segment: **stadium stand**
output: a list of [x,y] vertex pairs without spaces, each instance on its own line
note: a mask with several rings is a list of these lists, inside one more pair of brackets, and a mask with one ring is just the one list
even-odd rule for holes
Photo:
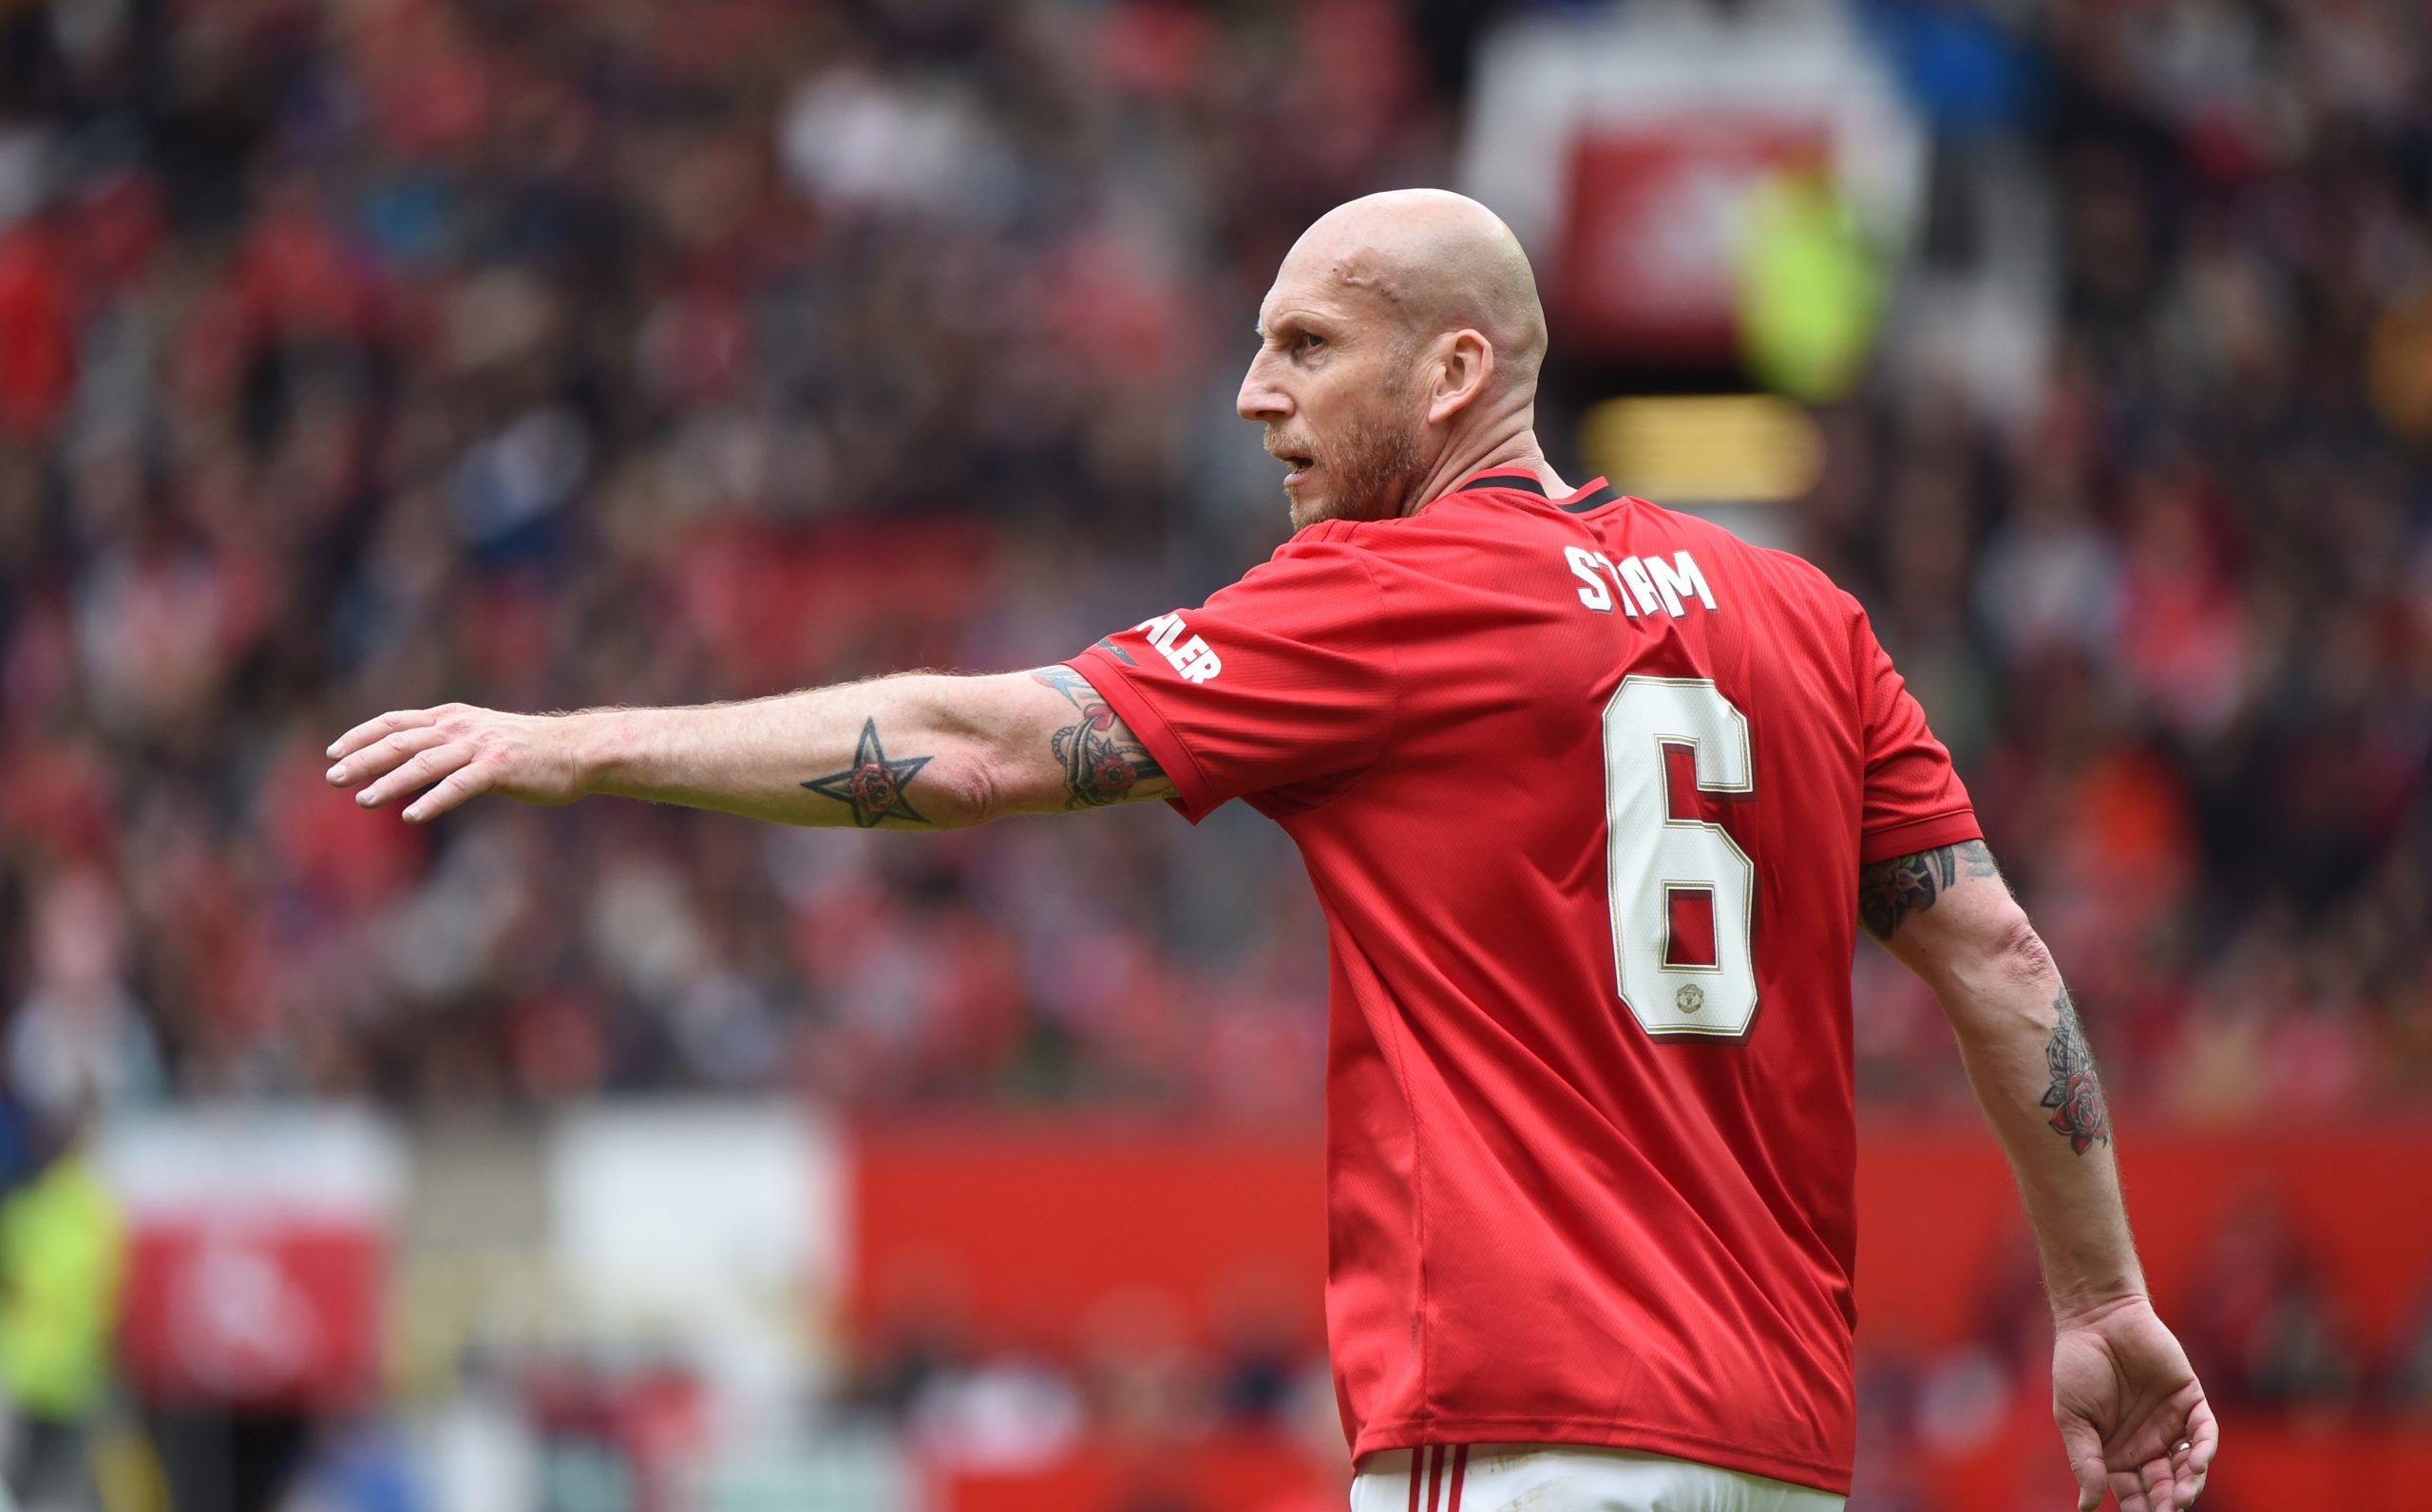
[[[997,670],[1044,663],[1230,578],[1282,531],[1274,477],[1229,405],[1256,301],[1283,246],[1320,210],[1368,188],[1450,177],[1478,32],[1497,14],[1586,9],[1341,0],[1223,5],[405,0],[0,0],[0,1028],[10,1108],[0,1154],[23,1177],[48,1128],[151,1110],[359,1099],[412,1124],[545,1115],[649,1096],[800,1097],[852,1118],[1130,1110],[1283,1128],[1317,1117],[1322,1041],[1322,940],[1289,846],[1239,811],[1192,831],[1159,813],[1010,824],[920,845],[599,803],[562,812],[484,807],[424,832],[331,799],[317,753],[363,710],[461,700],[523,709],[710,701],[919,665]],[[2024,255],[2046,282],[2032,384],[1992,402],[1936,367],[1935,310],[1891,293],[1878,360],[1848,395],[1817,406],[1828,463],[1786,516],[1796,545],[1858,594],[1961,762],[1998,851],[2084,1003],[2121,1121],[2240,1139],[2422,1114],[2432,1068],[2432,25],[2392,3],[1865,0],[1843,7],[1933,141],[1919,268]],[[1310,1339],[1182,1347],[1151,1317],[1092,1357],[872,1337],[821,1411],[868,1410],[899,1440],[987,1418],[1165,1443],[1245,1418],[1322,1424],[1331,1409]],[[2189,1333],[2226,1414],[2332,1422],[2381,1443],[2432,1408],[2432,1271],[2370,1328],[2275,1198],[2225,1215],[2191,1263]],[[1869,1366],[1860,1506],[1941,1505],[1910,1468],[2036,1391],[2030,1277],[1996,1269],[1976,1287],[1977,1326]],[[1871,946],[1857,963],[1860,1097],[1884,1114],[1964,1115],[1967,1094],[1933,999]],[[370,1507],[390,1444],[375,1423],[320,1451],[321,1495]],[[2044,209],[2028,245],[1987,248],[1967,187],[1994,175]]]

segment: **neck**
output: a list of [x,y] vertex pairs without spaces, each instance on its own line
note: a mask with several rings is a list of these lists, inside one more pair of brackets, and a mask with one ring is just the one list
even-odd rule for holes
[[1487,470],[1520,470],[1534,475],[1553,498],[1572,492],[1547,462],[1531,427],[1524,427],[1489,440],[1449,445],[1408,495],[1402,514],[1416,514],[1472,475]]

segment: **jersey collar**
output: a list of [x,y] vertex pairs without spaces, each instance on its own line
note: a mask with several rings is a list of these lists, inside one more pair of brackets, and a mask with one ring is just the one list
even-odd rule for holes
[[1566,512],[1582,513],[1620,500],[1622,496],[1602,477],[1595,478],[1571,494],[1558,500],[1551,499],[1543,484],[1534,475],[1525,471],[1499,469],[1474,476],[1456,486],[1452,492],[1504,490],[1523,492],[1546,499]]

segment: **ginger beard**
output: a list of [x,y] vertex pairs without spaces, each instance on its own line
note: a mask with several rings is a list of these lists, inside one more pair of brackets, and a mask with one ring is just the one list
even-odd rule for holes
[[1338,435],[1314,454],[1311,482],[1322,483],[1310,498],[1305,483],[1301,490],[1287,489],[1290,522],[1296,532],[1320,520],[1341,519],[1359,520],[1396,518],[1405,511],[1411,492],[1424,473],[1421,420],[1402,403],[1409,391],[1409,369],[1397,362],[1381,387],[1376,410],[1345,420]]

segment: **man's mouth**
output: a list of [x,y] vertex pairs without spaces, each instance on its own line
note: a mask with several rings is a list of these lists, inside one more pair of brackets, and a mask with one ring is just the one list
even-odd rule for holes
[[1287,489],[1304,480],[1315,466],[1314,457],[1309,454],[1286,449],[1278,449],[1273,454],[1278,460],[1285,463],[1289,468],[1284,483]]

